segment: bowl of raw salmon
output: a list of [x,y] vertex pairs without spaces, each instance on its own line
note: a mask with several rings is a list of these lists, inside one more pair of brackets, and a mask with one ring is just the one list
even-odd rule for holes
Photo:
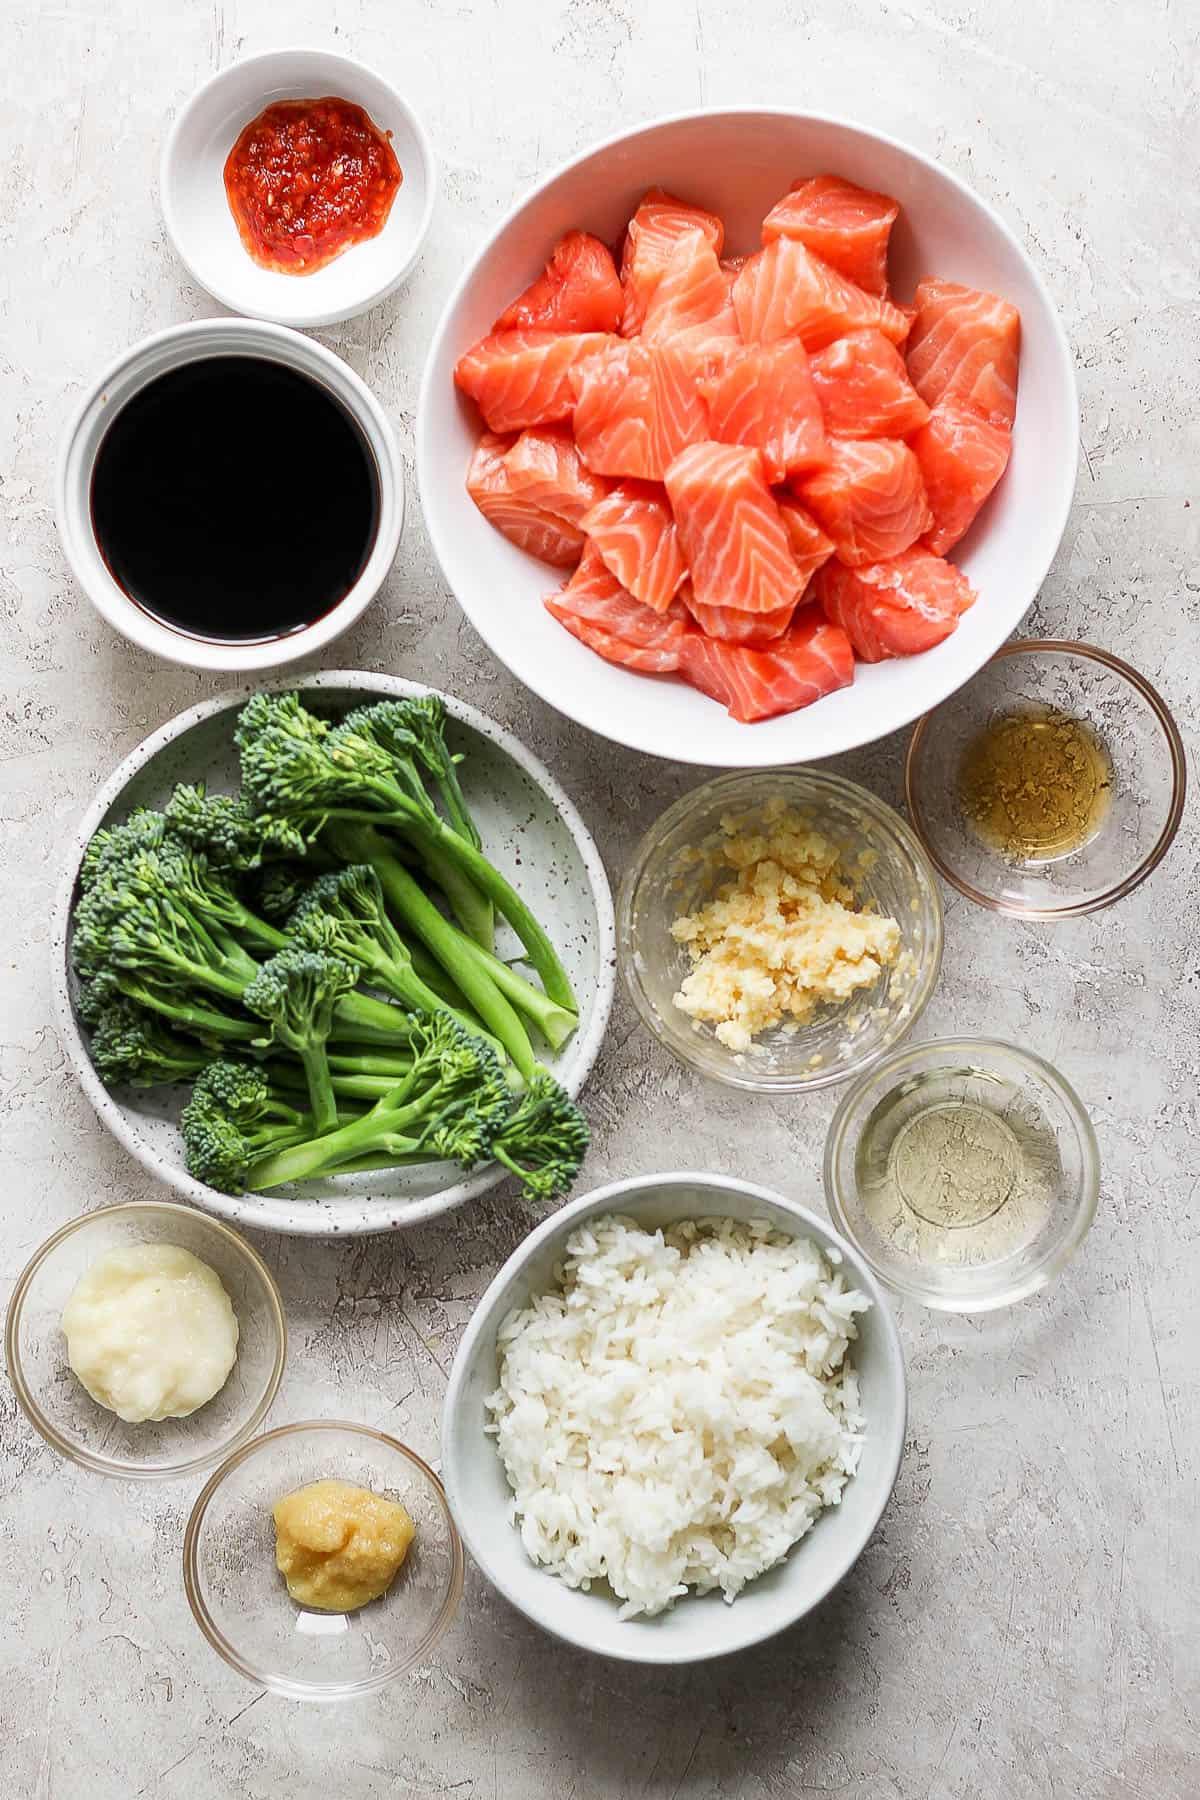
[[447,580],[468,618],[498,658],[543,699],[589,729],[644,752],[708,765],[773,766],[843,752],[906,725],[966,682],[1013,631],[1034,599],[1066,528],[1077,463],[1078,407],[1070,353],[1052,301],[1033,263],[996,213],[944,167],[862,126],[787,112],[699,113],[650,125],[589,151],[540,184],[501,224],[468,267],[439,322],[423,382],[417,429],[418,473],[427,526]]

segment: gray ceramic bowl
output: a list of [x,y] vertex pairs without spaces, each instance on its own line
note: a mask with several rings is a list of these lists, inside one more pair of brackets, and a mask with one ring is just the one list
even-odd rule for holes
[[[69,959],[70,924],[83,850],[97,828],[140,805],[161,806],[177,782],[204,781],[212,791],[230,791],[238,778],[232,738],[233,716],[252,691],[298,691],[330,709],[431,691],[395,676],[340,671],[249,685],[186,710],[145,740],[100,788],[75,835],[56,904],[51,944],[55,1017],[65,1053],[102,1122],[132,1156],[184,1199],[242,1226],[315,1237],[363,1234],[412,1225],[452,1210],[497,1185],[505,1173],[493,1164],[459,1180],[450,1164],[324,1179],[267,1195],[228,1196],[195,1181],[186,1171],[177,1123],[186,1089],[108,1091],[94,1071],[74,1002],[76,986]],[[463,702],[445,694],[450,747],[466,753],[460,775],[488,854],[517,886],[555,940],[580,1001],[580,1027],[560,1053],[543,1058],[572,1095],[577,1095],[591,1069],[608,1022],[614,988],[615,934],[611,892],[596,846],[571,801],[548,770],[511,733]]]
[[[864,1259],[818,1215],[767,1188],[713,1174],[675,1172],[645,1175],[606,1186],[570,1203],[531,1234],[506,1262],[479,1302],[455,1357],[446,1395],[442,1433],[442,1475],[452,1512],[465,1544],[489,1580],[518,1609],[549,1632],[583,1649],[620,1660],[663,1665],[697,1662],[750,1647],[800,1620],[845,1576],[867,1544],[890,1498],[902,1457],[907,1415],[907,1392],[902,1349],[888,1301]],[[823,1251],[837,1253],[850,1281],[871,1298],[871,1309],[857,1320],[859,1336],[852,1353],[859,1374],[866,1433],[859,1470],[847,1483],[840,1505],[826,1511],[782,1563],[747,1586],[731,1606],[717,1592],[687,1597],[656,1618],[619,1621],[617,1603],[608,1592],[573,1590],[529,1560],[508,1514],[511,1493],[493,1439],[485,1434],[485,1398],[497,1388],[496,1336],[504,1317],[550,1287],[567,1239],[578,1225],[606,1213],[620,1213],[653,1228],[697,1217],[767,1218],[777,1229],[814,1240]]]

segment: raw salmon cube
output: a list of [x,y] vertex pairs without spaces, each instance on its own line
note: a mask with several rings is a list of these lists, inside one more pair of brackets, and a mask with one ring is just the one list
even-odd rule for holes
[[594,332],[617,333],[624,305],[624,294],[611,252],[598,238],[577,230],[568,232],[555,247],[543,274],[497,318],[492,332],[527,329],[583,333]]
[[460,358],[453,374],[458,387],[476,401],[490,430],[500,434],[567,419],[573,410],[575,395],[570,376],[591,358],[621,341],[603,333],[553,333],[541,331],[517,331],[488,335]]
[[807,352],[798,340],[789,339],[743,349],[727,357],[722,373],[707,385],[710,427],[713,439],[760,449],[768,482],[780,482],[790,475],[808,471],[827,463],[829,454],[820,404],[813,384]]
[[965,535],[1007,467],[1011,442],[1009,427],[979,415],[970,404],[946,395],[934,408],[927,424],[909,440],[920,466],[934,522],[922,539],[937,555],[943,555]]
[[675,521],[664,487],[658,483],[630,480],[618,483],[582,517],[580,524],[613,576],[641,602],[658,612],[665,612],[687,573]]
[[911,384],[902,354],[880,331],[857,331],[837,340],[811,357],[811,373],[827,432],[844,438],[881,437],[905,438],[928,420],[929,409]]
[[643,343],[677,340],[681,335],[695,347],[722,340],[741,342],[731,296],[732,279],[719,262],[708,236],[698,228],[683,233],[674,245],[648,301],[641,333]]
[[900,210],[898,204],[888,196],[866,190],[835,175],[824,174],[798,181],[765,217],[761,231],[764,245],[781,236],[797,239],[821,259],[871,295],[884,296],[887,292],[887,257],[890,232]]
[[525,430],[504,457],[512,492],[573,525],[580,526],[585,513],[607,494],[610,485],[605,478],[595,474],[583,463],[568,425],[560,424]]
[[548,611],[582,642],[608,660],[643,672],[668,673],[678,669],[680,648],[688,625],[688,614],[677,599],[662,614],[643,605],[611,574],[594,546],[589,544],[578,569],[560,592],[544,601]]
[[467,491],[485,518],[517,546],[544,561],[559,566],[571,566],[578,562],[586,544],[583,532],[514,490],[507,461],[515,440],[485,432],[476,450],[467,475]]
[[832,560],[816,577],[817,596],[827,618],[846,632],[858,658],[869,663],[922,652],[945,640],[955,629],[959,618],[977,598],[966,577],[955,567],[919,544],[891,559],[853,571]]
[[706,605],[696,599],[690,583],[685,583],[681,591],[681,599],[699,627],[707,636],[727,642],[761,648],[777,640],[791,623],[798,602],[793,602],[773,611],[762,613],[751,613],[737,607]]
[[724,229],[719,217],[656,188],[648,191],[628,224],[621,261],[621,281],[624,292],[624,307],[621,330],[625,337],[635,336],[642,328],[649,301],[679,238],[691,230],[701,229],[718,258],[723,247]]
[[902,310],[879,296],[869,294],[812,254],[800,241],[780,236],[749,259],[734,281],[733,301],[742,337],[748,344],[797,335],[811,352],[855,329],[877,329],[894,342],[901,343],[909,331],[909,321]]
[[800,573],[802,592],[815,574],[834,553],[835,546],[801,504],[789,493],[779,493],[776,497],[787,535],[790,549]]
[[900,554],[934,524],[916,456],[904,443],[890,439],[847,440],[831,439],[829,466],[796,485],[800,499],[834,543],[837,556],[849,566],[867,565]]
[[789,629],[771,645],[758,649],[710,638],[698,631],[685,632],[679,651],[679,671],[688,682],[724,705],[736,720],[748,723],[797,710],[852,682],[854,671],[853,650],[844,630],[826,620],[817,608],[801,608]]
[[908,372],[915,389],[931,408],[948,395],[969,402],[986,420],[1011,427],[1015,416],[1020,340],[1020,315],[1015,307],[991,294],[949,282],[927,279],[916,290],[916,313],[907,345]]
[[707,435],[707,408],[698,386],[693,356],[670,345],[618,344],[603,356],[584,359],[575,372],[573,428],[580,454],[594,473],[661,481],[668,465],[683,448]]
[[697,600],[703,605],[732,606],[751,613],[774,612],[798,599],[802,583],[779,508],[765,479],[759,451],[705,441],[683,450],[667,469],[665,481]]

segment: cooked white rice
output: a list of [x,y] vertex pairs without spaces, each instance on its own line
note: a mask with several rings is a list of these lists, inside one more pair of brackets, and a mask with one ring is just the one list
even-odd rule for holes
[[626,1618],[659,1613],[690,1588],[702,1593],[718,1586],[731,1603],[745,1584],[781,1560],[827,1506],[837,1504],[859,1458],[862,1425],[856,1375],[846,1353],[869,1299],[847,1284],[810,1240],[782,1235],[763,1221],[705,1220],[651,1232],[618,1215],[580,1226],[569,1238],[557,1288],[505,1318],[498,1335],[500,1386],[486,1404],[513,1496],[511,1512],[529,1556],[574,1588],[607,1579]]

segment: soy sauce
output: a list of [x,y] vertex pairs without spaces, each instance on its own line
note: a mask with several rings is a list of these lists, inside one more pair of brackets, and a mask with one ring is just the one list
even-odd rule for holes
[[139,607],[165,625],[191,636],[218,641],[263,641],[296,633],[328,613],[353,587],[371,554],[379,519],[378,472],[370,448],[349,413],[323,386],[298,371],[264,358],[221,355],[167,372],[141,390],[117,413],[100,444],[92,476],[91,511],[96,541],[116,582]]

